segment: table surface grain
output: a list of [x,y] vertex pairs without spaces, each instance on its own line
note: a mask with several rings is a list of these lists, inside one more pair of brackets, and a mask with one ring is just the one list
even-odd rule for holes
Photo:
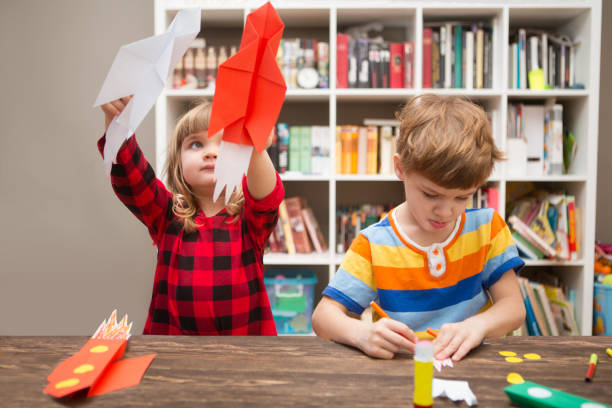
[[[0,340],[0,407],[72,406],[151,407],[243,407],[323,406],[330,407],[412,407],[413,362],[411,353],[400,353],[392,360],[371,359],[358,350],[311,336],[297,337],[215,337],[133,336],[128,343],[126,358],[153,353],[157,355],[138,386],[90,398],[73,398],[55,399],[43,393],[47,376],[57,364],[78,351],[87,341],[87,337],[3,336]],[[506,375],[515,371],[527,380],[612,405],[612,359],[605,352],[605,347],[612,347],[612,337],[511,337],[489,341],[472,351],[464,360],[433,374],[438,378],[468,381],[478,400],[478,407],[512,407],[503,389],[507,386]],[[516,352],[519,356],[532,352],[541,355],[541,360],[525,360],[521,363],[508,363],[498,352],[503,350]],[[584,379],[591,353],[597,353],[599,358],[593,382],[587,383]],[[465,403],[457,404],[443,398],[436,398],[435,407],[467,407]]]

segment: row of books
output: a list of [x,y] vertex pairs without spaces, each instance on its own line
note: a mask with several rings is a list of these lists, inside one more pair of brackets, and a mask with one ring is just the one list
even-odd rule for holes
[[414,86],[413,80],[414,68],[414,42],[386,42],[381,39],[356,38],[344,33],[337,33],[337,88],[410,88]]
[[336,253],[345,253],[354,239],[361,230],[377,222],[387,214],[396,204],[389,204],[385,205],[377,204],[365,204],[357,206],[343,206],[338,208],[336,212]]
[[328,126],[290,126],[285,123],[278,123],[276,127],[276,138],[272,145],[268,148],[268,153],[275,167],[280,174],[288,172],[295,172],[303,174],[318,175],[328,175],[330,167],[329,159],[330,153],[330,131]]
[[499,212],[499,189],[495,187],[482,187],[478,188],[467,207],[468,209],[475,208],[492,208]]
[[213,88],[216,80],[218,66],[222,64],[225,60],[237,52],[237,46],[207,46],[204,38],[196,38],[183,56],[177,64],[173,72],[172,89],[198,89]]
[[426,23],[423,32],[423,88],[459,88],[470,89],[491,88],[493,73],[492,65],[493,57],[492,28],[479,23],[467,25],[462,23],[446,22]]
[[519,251],[526,258],[535,260],[544,258],[566,260],[578,260],[579,246],[579,210],[576,205],[574,196],[561,193],[550,193],[539,189],[509,204],[510,214],[508,220],[512,230],[512,235]]
[[298,88],[312,89],[313,88],[329,88],[329,43],[312,39],[305,39],[295,38],[293,39],[281,39],[277,54],[277,60],[287,86],[289,89]]
[[389,175],[393,174],[393,163],[392,158],[395,151],[395,141],[399,131],[399,121],[395,120],[373,119],[364,119],[364,126],[348,125],[336,126],[336,174],[378,174]]
[[520,176],[528,175],[559,175],[567,173],[573,160],[576,150],[576,140],[571,132],[564,132],[563,123],[563,105],[554,103],[543,105],[508,104],[508,174]]
[[328,245],[315,216],[312,210],[307,204],[304,198],[298,196],[286,198],[282,201],[279,207],[279,220],[275,228],[270,235],[269,240],[269,248],[271,252],[292,254],[299,253],[309,253],[314,252],[321,253],[328,250]]
[[526,310],[526,318],[523,326],[514,332],[515,335],[550,336],[576,336],[580,334],[576,323],[573,302],[568,300],[560,286],[541,283],[527,279],[526,277],[518,276],[519,284]]
[[575,49],[578,44],[567,37],[558,37],[542,30],[529,30],[521,28],[511,38],[509,59],[510,69],[511,87],[515,89],[575,88],[584,87],[575,82]]

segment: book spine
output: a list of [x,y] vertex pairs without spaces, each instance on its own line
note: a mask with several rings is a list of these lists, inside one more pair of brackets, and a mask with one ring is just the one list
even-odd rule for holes
[[404,45],[401,43],[390,43],[390,88],[404,88]]
[[338,33],[337,36],[336,53],[337,57],[336,64],[336,87],[340,89],[348,88],[348,76],[349,56],[349,52],[348,48],[349,44],[349,39],[347,34]]
[[422,82],[423,80],[422,88],[432,88],[432,35],[433,33],[431,28],[424,28],[423,33],[423,62],[422,69],[423,67]]
[[462,55],[463,43],[463,39],[462,26],[457,24],[454,28],[454,84],[454,88],[462,88],[463,84],[462,79],[463,79],[462,64],[463,59]]
[[295,249],[297,253],[309,253],[313,251],[307,234],[301,212],[302,206],[300,197],[291,197],[285,199],[291,230],[295,244]]
[[404,42],[404,72],[405,78],[404,82],[405,88],[414,88],[414,43],[410,42]]
[[286,202],[284,199],[279,206],[279,221],[282,226],[283,235],[285,240],[285,245],[287,249],[288,254],[296,254],[296,249],[289,217]]

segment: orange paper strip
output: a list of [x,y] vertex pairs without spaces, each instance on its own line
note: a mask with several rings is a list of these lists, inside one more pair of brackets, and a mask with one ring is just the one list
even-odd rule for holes
[[140,357],[125,359],[112,363],[108,368],[103,375],[89,390],[88,396],[92,396],[99,395],[125,388],[127,388],[138,385],[141,381],[144,374],[155,356],[155,354],[151,354]]

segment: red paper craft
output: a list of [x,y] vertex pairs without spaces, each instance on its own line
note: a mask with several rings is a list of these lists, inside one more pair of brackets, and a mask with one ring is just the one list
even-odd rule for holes
[[224,128],[223,140],[234,144],[251,145],[260,153],[264,150],[266,142],[281,110],[286,90],[286,84],[276,61],[276,55],[283,31],[284,25],[272,5],[268,2],[247,16],[239,51],[219,66],[208,132],[209,138]]
[[131,324],[127,325],[127,314],[119,324],[116,320],[116,311],[114,311],[109,318],[108,322],[104,321],[93,336],[79,351],[59,364],[47,377],[48,384],[43,392],[58,398],[68,396],[88,388],[88,396],[97,395],[136,385],[140,382],[146,370],[156,354],[118,361],[124,354],[129,336]]

